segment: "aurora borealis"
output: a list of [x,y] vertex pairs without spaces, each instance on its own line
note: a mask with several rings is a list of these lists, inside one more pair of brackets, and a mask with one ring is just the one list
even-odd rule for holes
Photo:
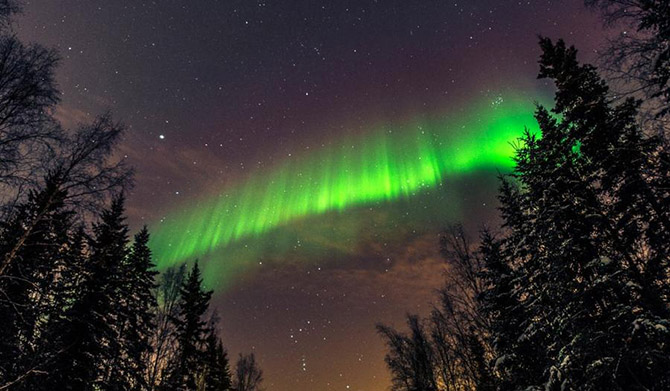
[[57,117],[68,127],[107,110],[129,126],[120,155],[136,168],[136,184],[127,194],[129,222],[134,231],[146,223],[151,233],[151,244],[159,269],[200,258],[206,284],[216,291],[213,300],[221,319],[221,333],[232,358],[240,352],[254,351],[265,373],[267,391],[387,391],[390,383],[383,359],[385,348],[373,329],[376,322],[402,326],[406,313],[428,313],[435,291],[443,282],[444,264],[437,247],[437,234],[449,224],[461,222],[474,236],[482,226],[495,225],[497,173],[510,169],[511,144],[528,127],[534,130],[534,102],[550,102],[554,87],[537,79],[538,33],[576,44],[587,61],[604,39],[597,18],[584,9],[582,0],[493,1],[303,0],[289,2],[257,0],[61,1],[29,0],[16,27],[19,37],[58,49],[62,58],[57,78],[63,94]]
[[154,228],[152,247],[162,267],[202,256],[219,247],[227,245],[236,240],[259,235],[303,217],[333,211],[342,211],[353,206],[381,200],[390,202],[399,198],[408,198],[436,185],[446,177],[464,175],[485,168],[507,170],[512,164],[513,144],[521,134],[520,130],[533,124],[533,104],[520,96],[510,93],[490,101],[476,102],[458,115],[458,120],[446,119],[418,121],[397,126],[381,126],[369,135],[360,136],[338,145],[291,159],[275,170],[254,175],[233,189],[197,202],[195,207],[184,208],[164,219]]

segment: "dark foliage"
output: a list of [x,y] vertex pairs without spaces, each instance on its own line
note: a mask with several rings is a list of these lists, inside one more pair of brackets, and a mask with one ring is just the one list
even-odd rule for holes
[[176,356],[170,367],[170,374],[164,388],[171,390],[195,390],[198,383],[198,376],[202,369],[202,363],[204,359],[204,348],[206,347],[207,325],[203,318],[208,309],[212,291],[203,291],[201,275],[197,261],[186,278],[181,288],[179,306],[180,310],[178,316],[172,319],[175,325],[175,332],[177,336],[178,347]]
[[625,28],[624,32],[612,42],[606,53],[606,63],[613,74],[627,82],[634,82],[634,86],[646,93],[648,97],[659,98],[659,104],[655,109],[655,114],[659,116],[665,116],[670,113],[670,3],[664,0],[586,0],[586,4],[601,10],[607,24]]
[[[204,322],[212,292],[203,291],[197,263],[185,281],[185,267],[167,270],[158,280],[149,246],[149,231],[144,227],[131,241],[125,220],[122,190],[130,185],[132,173],[116,155],[116,148],[125,128],[105,114],[71,132],[63,131],[52,115],[59,96],[53,77],[58,58],[52,50],[22,44],[11,32],[11,16],[21,9],[14,0],[0,0],[0,191],[2,195],[0,219],[0,390],[187,390],[230,391],[232,383],[227,353],[216,332],[216,322]],[[174,388],[166,379],[176,379]]]
[[442,305],[424,324],[415,317],[409,317],[410,335],[405,335],[384,327],[379,328],[391,347],[386,360],[394,376],[394,390],[664,390],[670,388],[670,303],[668,159],[663,135],[647,135],[638,122],[640,102],[630,98],[615,105],[609,101],[609,88],[592,66],[579,64],[576,49],[542,38],[539,77],[553,80],[557,89],[553,110],[537,107],[536,118],[542,134],[524,133],[516,153],[516,170],[502,179],[500,196],[503,231],[498,238],[485,231],[477,252],[472,253],[460,234],[447,241],[450,280],[441,293]]
[[255,355],[252,353],[248,355],[240,355],[236,367],[236,375],[233,389],[236,391],[262,391],[261,384],[263,380],[263,372],[259,367],[255,359]]

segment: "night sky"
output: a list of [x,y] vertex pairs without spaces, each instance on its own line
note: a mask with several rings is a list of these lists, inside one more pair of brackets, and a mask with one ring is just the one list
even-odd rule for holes
[[[136,185],[128,195],[128,217],[133,230],[146,223],[154,236],[154,249],[159,267],[197,257],[202,260],[207,284],[217,292],[213,300],[221,319],[221,333],[232,357],[243,351],[255,352],[265,373],[267,389],[282,391],[342,390],[386,391],[390,384],[384,361],[384,343],[374,332],[377,321],[401,326],[407,312],[425,313],[442,283],[446,263],[439,257],[438,232],[451,223],[462,222],[471,233],[486,224],[496,224],[496,172],[510,167],[482,156],[447,170],[439,161],[428,178],[415,178],[410,162],[427,161],[422,139],[430,140],[432,154],[473,153],[492,132],[522,132],[535,103],[551,99],[552,87],[537,79],[538,34],[564,39],[580,48],[584,60],[593,60],[605,37],[598,19],[583,7],[583,1],[375,1],[371,0],[329,1],[145,1],[43,0],[27,2],[14,27],[21,38],[58,49],[62,58],[57,77],[63,98],[56,115],[69,128],[108,110],[129,127],[120,153],[136,168]],[[404,170],[397,189],[379,193],[376,155],[390,153],[395,171]],[[391,146],[380,152],[379,143]]]

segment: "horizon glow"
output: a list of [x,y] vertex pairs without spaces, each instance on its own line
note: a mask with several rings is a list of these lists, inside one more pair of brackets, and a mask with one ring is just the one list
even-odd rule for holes
[[513,166],[514,144],[526,128],[536,131],[537,125],[533,116],[535,107],[530,99],[519,93],[507,93],[492,99],[485,99],[438,118],[422,119],[389,126],[381,126],[368,132],[285,161],[276,168],[253,175],[241,183],[218,194],[196,200],[195,206],[177,210],[152,227],[153,232],[150,245],[159,269],[202,256],[241,240],[260,236],[299,219],[331,212],[342,212],[350,208],[371,203],[407,199],[441,184],[446,178],[460,176],[486,169],[510,170]]

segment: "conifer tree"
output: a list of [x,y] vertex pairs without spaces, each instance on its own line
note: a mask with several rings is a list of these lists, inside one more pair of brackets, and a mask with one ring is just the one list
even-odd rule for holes
[[68,315],[72,322],[64,332],[64,344],[67,348],[67,355],[63,358],[59,376],[54,380],[62,382],[53,386],[57,389],[92,390],[97,388],[110,389],[123,389],[127,387],[124,377],[114,378],[110,375],[116,370],[121,351],[120,331],[118,327],[120,319],[120,306],[125,305],[124,298],[117,297],[121,281],[121,267],[127,255],[128,229],[124,221],[123,199],[119,197],[114,200],[110,209],[102,212],[101,221],[94,228],[95,235],[90,244],[90,255],[86,263],[84,280],[80,299],[74,304]]
[[149,236],[147,228],[143,227],[141,231],[136,234],[129,254],[119,270],[123,273],[118,296],[125,305],[120,310],[119,329],[120,327],[121,352],[117,366],[120,370],[116,376],[124,376],[134,391],[148,388],[144,375],[148,364],[145,360],[151,348],[149,339],[151,331],[155,326],[153,312],[156,305],[156,300],[154,296],[155,278],[157,272],[153,270],[154,265],[152,259],[151,252],[148,246]]
[[[663,211],[656,207],[652,156],[662,153],[657,144],[642,133],[636,122],[637,103],[631,99],[613,108],[608,99],[608,88],[592,66],[578,64],[575,49],[542,38],[543,53],[540,63],[540,77],[554,79],[557,89],[553,113],[539,106],[536,116],[542,133],[540,137],[527,132],[517,153],[517,166],[512,178],[515,184],[505,183],[501,198],[503,213],[509,232],[502,242],[503,263],[493,257],[488,263],[489,295],[482,298],[493,315],[521,306],[521,310],[504,313],[512,331],[519,325],[521,334],[498,329],[495,337],[509,346],[500,350],[498,359],[511,359],[513,389],[529,388],[596,390],[662,389],[667,387],[670,369],[667,301],[663,298],[668,281],[657,265],[667,264],[667,253],[660,244],[655,244],[656,229],[665,227]],[[514,275],[514,288],[506,287],[505,275]],[[643,248],[657,251],[641,252]]]
[[[516,356],[515,343],[520,335],[520,322],[524,317],[519,301],[515,294],[515,271],[507,263],[502,251],[502,242],[498,240],[488,231],[483,231],[481,239],[480,251],[484,267],[480,274],[484,284],[484,289],[478,298],[480,304],[479,309],[484,317],[488,319],[490,330],[490,344],[494,353],[494,358],[490,366],[491,372],[497,375],[496,384],[501,391],[512,390],[515,382],[526,382],[530,379],[522,380],[522,376],[530,373],[539,374],[542,370],[541,365],[536,365],[543,360],[530,361],[529,365],[521,366],[523,362]],[[540,353],[539,349],[529,353],[537,357]],[[509,184],[503,181],[502,194]]]
[[231,375],[227,353],[221,341],[216,332],[215,326],[213,323],[208,329],[206,337],[203,358],[203,366],[201,370],[203,381],[203,391],[227,391],[231,389]]
[[[535,113],[542,134],[526,131],[517,149],[515,171],[502,179],[500,198],[504,232],[498,239],[485,231],[478,253],[470,256],[468,248],[456,242],[449,272],[462,279],[461,284],[472,288],[453,292],[448,284],[442,292],[442,307],[433,312],[429,339],[420,320],[410,317],[410,336],[382,326],[380,330],[391,347],[386,359],[394,377],[394,390],[434,389],[433,376],[445,390],[610,390],[660,390],[670,388],[670,286],[669,249],[669,153],[662,135],[646,135],[638,121],[640,102],[630,98],[616,105],[609,98],[609,88],[592,66],[578,63],[576,50],[543,38],[540,42],[543,52],[540,62],[540,78],[551,78],[556,84],[555,106],[551,111],[540,106]],[[475,293],[478,305],[466,305]]]
[[57,385],[67,384],[67,380],[61,377],[65,375],[62,370],[63,366],[63,360],[67,360],[69,356],[69,346],[65,344],[68,331],[73,324],[71,316],[76,305],[82,298],[83,284],[86,278],[87,243],[90,239],[81,225],[72,234],[63,257],[56,262],[55,273],[55,280],[51,302],[51,307],[48,312],[48,322],[44,325],[40,342],[45,360],[42,368],[46,374],[28,383],[28,389],[35,390],[47,390],[56,389]]
[[[65,193],[61,191],[53,191],[52,187],[56,186],[57,178],[47,179],[47,187],[42,191],[32,191],[25,203],[19,205],[14,218],[3,226],[0,238],[0,251],[3,255],[16,248],[17,241],[21,241],[21,245],[14,255],[21,261],[11,265],[0,280],[0,317],[2,324],[0,331],[0,379],[10,382],[28,378],[30,374],[42,373],[50,358],[41,343],[44,337],[45,325],[50,321],[56,265],[62,258],[69,241],[69,233],[72,223],[72,213],[63,206]],[[30,231],[26,233],[26,227],[36,220]],[[27,387],[24,380],[21,387]]]
[[150,364],[147,371],[146,382],[151,389],[162,389],[162,385],[168,378],[166,370],[175,362],[175,358],[178,351],[178,344],[175,325],[173,320],[179,316],[179,307],[180,291],[186,276],[186,265],[182,264],[177,267],[171,267],[161,273],[155,293],[158,305],[155,309],[155,327],[152,331],[151,340],[151,351],[147,360]]
[[198,375],[202,369],[204,358],[203,348],[205,345],[207,333],[207,324],[203,317],[208,309],[212,291],[203,291],[202,280],[197,260],[181,287],[179,305],[180,311],[179,316],[173,320],[176,326],[177,339],[179,346],[174,362],[170,365],[168,379],[163,388],[167,390],[196,390],[198,382]]

